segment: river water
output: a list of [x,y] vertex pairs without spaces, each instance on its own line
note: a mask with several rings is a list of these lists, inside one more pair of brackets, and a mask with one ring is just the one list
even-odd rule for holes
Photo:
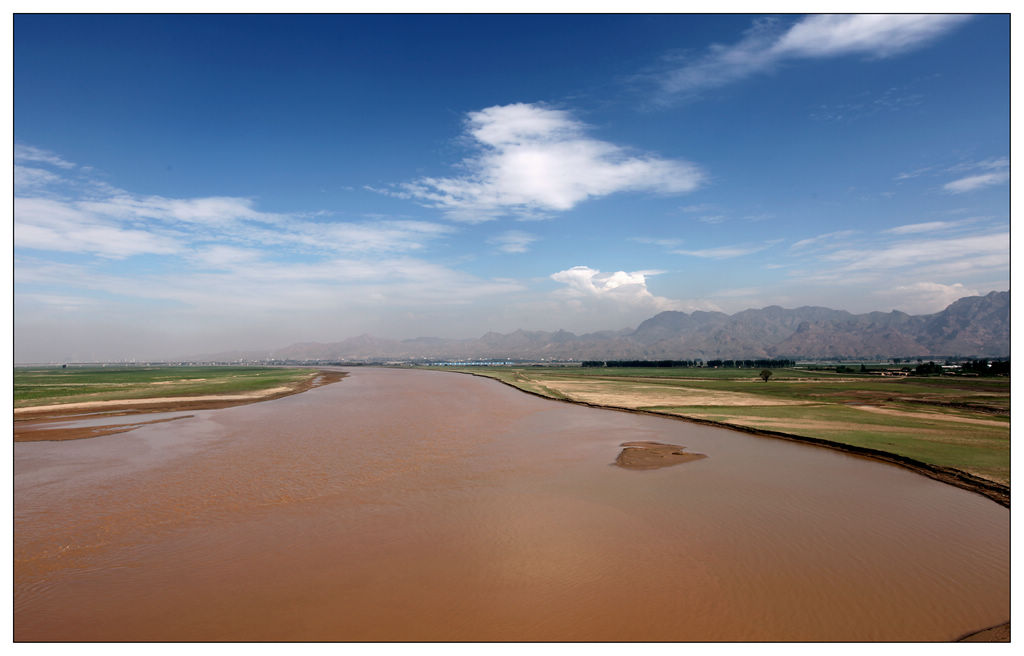
[[[14,634],[17,641],[393,641],[943,641],[1010,619],[1010,511],[989,500],[893,466],[829,450],[661,418],[578,406],[531,397],[494,381],[446,372],[356,368],[341,382],[278,400],[226,409],[192,412],[192,417],[89,440],[14,444]],[[611,465],[625,441],[655,441],[681,445],[708,458],[653,471],[631,471]]]

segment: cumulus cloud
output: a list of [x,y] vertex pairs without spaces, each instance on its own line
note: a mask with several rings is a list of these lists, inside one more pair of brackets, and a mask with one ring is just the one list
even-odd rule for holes
[[623,147],[587,136],[587,127],[565,111],[527,103],[504,105],[469,113],[466,123],[466,133],[479,151],[460,164],[467,173],[459,177],[427,177],[399,185],[390,193],[413,199],[444,211],[448,217],[458,221],[479,222],[507,215],[523,217],[568,210],[589,199],[626,191],[640,191],[669,194],[685,193],[697,188],[706,177],[698,167],[686,161],[667,159],[651,154],[633,153]]
[[652,307],[660,310],[677,308],[678,303],[670,299],[655,296],[647,289],[647,277],[663,272],[657,271],[645,271],[604,273],[586,266],[576,266],[553,274],[549,278],[566,286],[558,292],[562,296],[570,298],[597,299],[632,306]]
[[666,74],[662,79],[662,89],[667,95],[690,94],[706,89],[723,86],[758,73],[768,72],[787,60],[859,55],[874,59],[886,58],[924,46],[967,20],[969,16],[942,14],[916,15],[907,14],[853,15],[834,14],[807,16],[783,31],[777,18],[758,19],[738,43],[730,45],[713,44],[706,54]]

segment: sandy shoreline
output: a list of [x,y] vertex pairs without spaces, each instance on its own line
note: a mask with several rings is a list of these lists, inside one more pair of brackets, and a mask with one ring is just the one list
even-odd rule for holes
[[935,465],[889,452],[823,439],[729,423],[676,414],[582,401],[568,398],[556,398],[522,388],[500,379],[472,372],[453,371],[449,373],[472,375],[493,380],[527,394],[554,401],[631,413],[652,415],[733,430],[754,435],[779,438],[828,448],[901,466],[933,479],[982,495],[1005,507],[1010,508],[1010,487],[954,468]]
[[233,394],[132,399],[55,404],[14,409],[14,442],[43,441],[59,441],[88,438],[130,431],[142,425],[167,421],[185,417],[102,426],[45,429],[47,423],[73,420],[78,417],[98,415],[109,417],[160,412],[173,412],[224,408],[276,399],[304,392],[317,387],[337,382],[347,375],[343,372],[319,370],[316,374],[294,385],[276,387],[249,393]]

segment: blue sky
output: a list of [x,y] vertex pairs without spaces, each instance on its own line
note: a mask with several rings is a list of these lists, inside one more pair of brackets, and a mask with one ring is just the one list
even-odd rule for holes
[[578,333],[631,327],[662,310],[742,310],[750,307],[820,305],[857,312],[898,309],[914,314],[937,312],[959,297],[1009,289],[1009,18],[1004,15],[760,16],[744,15],[147,15],[17,15],[14,20],[15,356],[16,362],[169,357],[238,348],[274,348],[300,341],[337,341],[353,335],[475,337],[489,331],[568,329]]

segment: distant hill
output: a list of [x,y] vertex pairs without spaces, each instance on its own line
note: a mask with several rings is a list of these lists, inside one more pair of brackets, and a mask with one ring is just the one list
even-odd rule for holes
[[202,357],[210,360],[265,359],[371,361],[409,359],[515,359],[524,360],[703,359],[819,358],[1006,357],[1010,351],[1010,295],[1008,291],[960,299],[936,314],[912,316],[899,311],[858,314],[821,307],[784,308],[777,306],[745,310],[732,315],[719,312],[662,312],[641,323],[635,330],[609,331],[578,335],[562,330],[552,332],[519,330],[508,334],[491,332],[479,338],[460,340],[423,337],[404,340],[377,339],[367,334],[332,343],[300,343],[270,352],[221,353]]

